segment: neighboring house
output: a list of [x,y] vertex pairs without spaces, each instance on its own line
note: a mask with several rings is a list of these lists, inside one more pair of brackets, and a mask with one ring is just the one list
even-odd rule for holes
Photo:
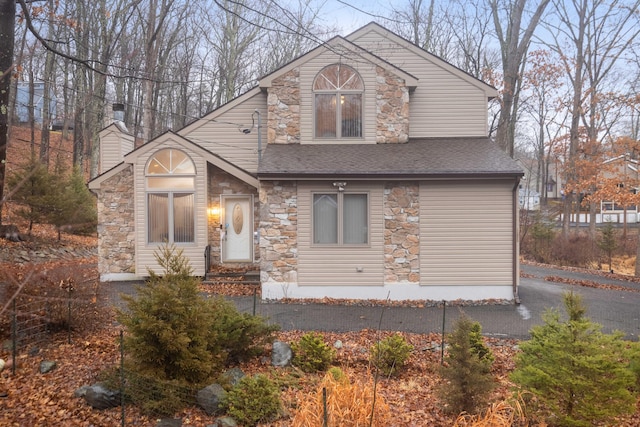
[[[602,169],[603,180],[608,182],[609,185],[615,185],[617,189],[620,193],[628,193],[637,194],[640,184],[639,161],[627,155],[620,155],[604,161]],[[621,223],[638,223],[638,209],[636,204],[626,206],[618,201],[614,200],[603,200],[600,205],[600,213],[596,218],[596,223],[612,222]]]
[[[16,89],[16,100],[15,115],[19,123],[27,123],[29,120],[29,109],[31,105],[30,98],[30,83],[26,82],[19,82]],[[33,106],[34,122],[42,124],[43,119],[44,101],[44,82],[37,82],[33,84]],[[56,106],[57,100],[52,90],[50,89],[49,114],[52,119],[56,116]]]
[[[344,38],[338,36],[261,79],[258,86],[178,131],[169,131],[121,157],[119,148],[102,155],[102,174],[90,182],[90,187],[98,196],[99,228],[99,269],[102,280],[134,279],[147,275],[147,269],[159,270],[153,254],[164,241],[174,243],[188,256],[197,276],[221,266],[260,270],[263,299],[326,298],[442,300],[517,299],[518,271],[518,185],[523,170],[488,137],[487,101],[497,95],[497,90],[372,22]],[[122,143],[130,145],[131,137],[121,132]],[[113,127],[105,129],[113,139],[119,132]]]
[[536,210],[540,210],[540,194],[535,190],[531,189],[527,186],[519,188],[519,208],[531,211]]

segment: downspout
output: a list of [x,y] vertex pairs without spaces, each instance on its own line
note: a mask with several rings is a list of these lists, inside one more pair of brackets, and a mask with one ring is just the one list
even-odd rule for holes
[[512,249],[513,255],[512,264],[512,278],[514,302],[518,305],[521,303],[518,292],[519,278],[519,209],[518,190],[520,181],[520,177],[517,177],[512,191],[513,195],[512,210],[513,221],[512,222],[512,231],[513,235],[512,242]]
[[261,124],[261,116],[260,111],[256,109],[253,113],[257,114],[258,120],[257,128],[258,130],[258,163],[260,164],[261,161],[262,151]]

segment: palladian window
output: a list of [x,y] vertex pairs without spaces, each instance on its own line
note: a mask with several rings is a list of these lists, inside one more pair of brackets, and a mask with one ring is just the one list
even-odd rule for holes
[[362,138],[362,119],[363,112],[362,101],[364,86],[361,76],[351,67],[341,64],[335,64],[324,68],[316,77],[313,86],[315,105],[315,138]]
[[195,210],[194,206],[195,176],[196,171],[193,161],[182,151],[175,149],[162,149],[151,158],[146,168],[147,229],[147,243],[191,243],[195,241]]

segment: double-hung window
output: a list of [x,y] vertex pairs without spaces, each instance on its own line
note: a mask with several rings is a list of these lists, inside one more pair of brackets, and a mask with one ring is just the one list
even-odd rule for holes
[[195,166],[193,162],[184,152],[174,149],[164,149],[157,152],[150,160],[146,167],[147,234],[147,243],[191,243],[195,241]]
[[315,105],[315,138],[362,138],[362,117],[363,113],[362,100],[364,86],[361,76],[352,68],[342,64],[335,64],[324,68],[315,78],[313,86]]
[[335,193],[313,193],[313,244],[341,245],[364,245],[369,243],[369,210],[368,193],[350,193],[339,192]]

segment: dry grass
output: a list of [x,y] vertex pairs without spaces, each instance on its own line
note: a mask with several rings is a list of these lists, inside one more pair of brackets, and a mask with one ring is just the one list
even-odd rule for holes
[[[334,368],[327,373],[321,382],[316,392],[308,396],[307,400],[303,401],[291,424],[292,427],[307,427],[324,426],[323,421],[325,410],[325,398],[326,400],[326,411],[328,415],[328,425],[346,427],[368,426],[385,427],[389,425],[391,418],[390,408],[381,396],[375,394],[376,388],[371,378],[368,382],[361,382],[357,380],[351,382],[348,376],[341,371]],[[373,408],[373,422],[370,423]],[[323,393],[326,389],[326,399]]]
[[[461,414],[455,421],[454,427],[502,427],[523,426],[528,425],[523,400],[519,398],[513,402],[503,401],[491,404],[489,408],[484,413],[477,415]],[[536,424],[540,427],[544,427],[542,424]]]

